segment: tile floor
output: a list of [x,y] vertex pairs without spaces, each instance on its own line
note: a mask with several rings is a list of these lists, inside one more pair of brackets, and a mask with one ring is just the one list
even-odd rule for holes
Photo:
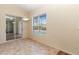
[[17,40],[12,40],[8,42],[1,44],[0,45],[0,55],[56,55],[58,50],[54,49],[55,48],[50,48],[46,46],[44,46],[34,41],[28,39],[22,40],[24,39],[15,39]]

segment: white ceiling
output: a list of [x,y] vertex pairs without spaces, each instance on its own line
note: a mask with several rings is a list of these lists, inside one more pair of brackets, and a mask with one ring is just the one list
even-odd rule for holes
[[31,11],[37,8],[44,6],[43,4],[19,4],[19,6],[28,11]]

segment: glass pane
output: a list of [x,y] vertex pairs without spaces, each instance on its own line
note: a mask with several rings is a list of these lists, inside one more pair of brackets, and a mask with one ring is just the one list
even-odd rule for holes
[[45,33],[46,31],[46,22],[47,24],[46,14],[44,14],[40,16],[40,29],[42,33]]
[[38,17],[34,17],[33,20],[33,31],[35,32],[39,32],[39,21]]

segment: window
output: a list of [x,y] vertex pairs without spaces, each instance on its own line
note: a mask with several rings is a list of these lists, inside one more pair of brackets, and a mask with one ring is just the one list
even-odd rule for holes
[[46,27],[47,19],[47,15],[45,14],[44,14],[37,16],[33,17],[32,24],[33,29],[33,33],[39,35],[46,34]]

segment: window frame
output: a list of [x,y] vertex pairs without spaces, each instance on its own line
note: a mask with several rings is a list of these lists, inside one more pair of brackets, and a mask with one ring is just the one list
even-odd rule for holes
[[40,16],[46,15],[44,16],[46,17],[45,20],[46,22],[45,27],[46,27],[45,33],[46,35],[47,27],[46,28],[47,21],[47,14],[45,13],[41,13],[43,14],[37,15],[32,17],[32,33],[35,34],[36,33],[34,29],[34,17],[39,17],[37,18],[38,20],[39,25],[38,28],[39,32],[37,33],[43,33],[41,32],[42,28],[40,31],[39,26],[42,27],[40,26],[42,23],[42,21],[40,21]]

